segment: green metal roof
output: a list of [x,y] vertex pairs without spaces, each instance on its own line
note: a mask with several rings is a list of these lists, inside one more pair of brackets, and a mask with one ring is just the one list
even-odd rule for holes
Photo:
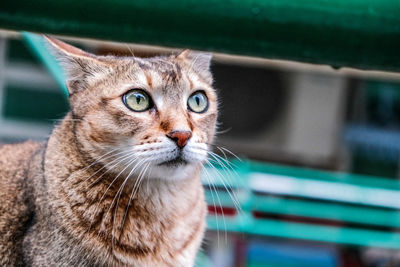
[[396,0],[305,0],[301,1],[283,0],[238,0],[226,1],[210,0],[166,1],[144,0],[84,0],[59,1],[41,0],[32,1],[12,0],[3,0],[0,4],[0,28],[24,31],[31,31],[130,42],[177,47],[183,47],[263,57],[275,59],[286,59],[314,63],[328,64],[334,67],[348,66],[365,69],[400,70],[400,2]]

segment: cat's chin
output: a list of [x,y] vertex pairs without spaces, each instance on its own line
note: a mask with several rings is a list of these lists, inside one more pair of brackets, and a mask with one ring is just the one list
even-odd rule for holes
[[180,157],[177,157],[177,158],[170,160],[159,163],[158,166],[164,166],[170,168],[176,168],[181,167],[190,163],[186,160]]
[[197,174],[198,170],[199,170],[201,165],[200,163],[194,164],[181,159],[169,161],[159,164],[152,166],[151,170],[147,178],[150,179],[159,179],[169,181],[177,181],[187,179],[192,177]]

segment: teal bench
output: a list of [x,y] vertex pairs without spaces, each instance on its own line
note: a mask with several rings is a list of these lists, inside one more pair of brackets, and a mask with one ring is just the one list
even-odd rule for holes
[[[396,249],[400,249],[400,236],[399,232],[400,222],[400,182],[379,177],[372,177],[320,171],[252,162],[234,162],[236,174],[226,175],[223,169],[218,171],[224,175],[225,183],[229,178],[232,185],[231,192],[227,192],[215,170],[206,170],[214,178],[211,182],[205,173],[203,179],[206,190],[206,197],[209,207],[208,228],[215,230],[234,232],[240,232],[253,235],[259,235],[318,241],[341,244]],[[234,193],[237,197],[240,207],[235,207],[235,201],[231,198]],[[215,189],[219,193],[216,197]],[[221,216],[224,211],[226,216]]]

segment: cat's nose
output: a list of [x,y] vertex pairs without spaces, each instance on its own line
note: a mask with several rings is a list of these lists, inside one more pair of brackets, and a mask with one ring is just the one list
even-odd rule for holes
[[192,132],[190,131],[171,131],[171,132],[167,134],[167,137],[171,139],[176,143],[179,148],[183,148],[191,137],[192,136]]

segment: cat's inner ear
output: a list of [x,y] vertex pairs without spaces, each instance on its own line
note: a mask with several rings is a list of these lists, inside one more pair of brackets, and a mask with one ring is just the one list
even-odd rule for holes
[[186,49],[177,56],[177,59],[183,60],[188,62],[191,69],[199,73],[206,73],[210,71],[211,60],[212,58],[212,53],[204,52],[199,52]]
[[66,74],[67,78],[67,87],[70,94],[76,93],[85,89],[89,86],[91,80],[100,73],[105,72],[108,68],[107,63],[103,61],[98,57],[73,46],[63,42],[59,40],[48,36],[43,36],[48,42],[53,53],[59,62],[61,66]]

